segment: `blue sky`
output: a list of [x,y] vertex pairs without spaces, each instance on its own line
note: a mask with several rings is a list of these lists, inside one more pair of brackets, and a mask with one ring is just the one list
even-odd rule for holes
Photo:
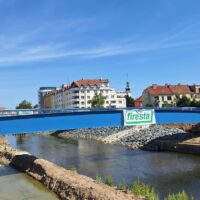
[[0,106],[5,106],[13,109],[21,100],[26,99],[32,102],[33,104],[37,103],[37,89],[41,86],[56,86],[83,78],[106,78],[110,79],[111,85],[118,90],[123,90],[125,86],[127,72],[132,89],[133,96],[136,97],[142,93],[142,90],[153,83],[161,84],[168,83],[184,83],[188,84],[199,83],[200,77],[200,0],[139,0],[50,0],[0,0]]

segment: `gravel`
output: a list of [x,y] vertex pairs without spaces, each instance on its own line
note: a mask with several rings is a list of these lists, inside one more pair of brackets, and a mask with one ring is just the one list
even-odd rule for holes
[[68,136],[78,138],[93,138],[95,139],[100,138],[104,138],[108,136],[112,135],[125,130],[128,130],[132,127],[102,127],[100,128],[92,128],[82,129],[68,130],[60,132],[59,132],[58,136],[64,137]]
[[146,146],[153,141],[157,139],[162,140],[182,140],[188,138],[189,135],[184,132],[183,130],[176,128],[169,128],[159,125],[156,125],[152,126],[148,127],[150,128],[145,129],[135,132],[133,131],[131,135],[123,138],[120,141],[121,144],[127,146],[131,148],[140,148],[145,149]]
[[[162,140],[183,140],[188,138],[190,134],[185,134],[187,133],[182,130],[177,128],[170,128],[159,125],[151,125],[150,127],[144,128],[139,129],[139,130],[134,127],[104,127],[100,128],[84,129],[69,130],[56,133],[55,135],[59,137],[66,138],[76,138],[95,139],[100,140],[106,143],[113,143],[123,145],[128,147],[132,149],[145,149],[151,142],[157,140],[157,139]],[[118,136],[123,135],[123,138]],[[112,140],[109,139],[112,138]]]

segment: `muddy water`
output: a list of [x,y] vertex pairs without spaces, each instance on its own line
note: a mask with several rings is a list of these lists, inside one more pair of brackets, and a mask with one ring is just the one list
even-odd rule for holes
[[118,184],[123,182],[130,184],[139,178],[143,182],[150,184],[155,187],[156,191],[158,192],[161,199],[170,192],[176,192],[184,190],[188,193],[194,195],[195,199],[200,199],[200,157],[186,154],[171,153],[163,152],[150,152],[129,150],[126,148],[114,145],[103,144],[95,141],[81,140],[72,140],[60,139],[49,136],[35,136],[19,137],[9,136],[8,139],[13,147],[28,151],[35,155],[46,159],[66,168],[75,165],[80,173],[94,178],[98,174],[103,177],[108,176],[112,176],[115,184]]
[[15,170],[9,167],[7,167],[0,165],[0,200],[28,200],[32,199],[37,200],[55,200],[58,198],[53,194],[51,193],[46,189],[39,183],[26,175]]

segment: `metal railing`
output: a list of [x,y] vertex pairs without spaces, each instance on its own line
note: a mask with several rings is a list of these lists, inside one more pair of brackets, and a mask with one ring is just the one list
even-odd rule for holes
[[155,109],[155,111],[177,111],[183,111],[200,112],[200,108],[192,107],[187,107],[169,108],[151,108],[147,107],[149,108],[82,108],[64,109],[22,109],[4,110],[0,110],[0,117],[12,116],[31,115],[46,114],[63,113],[82,112],[103,112],[120,111],[134,109]]
[[200,111],[200,107],[180,107],[166,108],[161,108],[155,107],[157,108],[153,108],[157,111],[190,111],[199,112]]
[[74,108],[72,109],[24,109],[6,110],[0,110],[0,117],[12,116],[27,115],[32,115],[45,114],[62,113],[82,112],[89,112],[112,111],[122,110],[126,108]]

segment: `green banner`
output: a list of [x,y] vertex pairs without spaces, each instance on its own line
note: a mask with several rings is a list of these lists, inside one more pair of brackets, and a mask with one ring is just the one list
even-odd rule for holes
[[124,125],[127,126],[138,125],[142,125],[155,124],[156,123],[155,118],[155,113],[154,109],[134,109],[132,110],[124,110]]

